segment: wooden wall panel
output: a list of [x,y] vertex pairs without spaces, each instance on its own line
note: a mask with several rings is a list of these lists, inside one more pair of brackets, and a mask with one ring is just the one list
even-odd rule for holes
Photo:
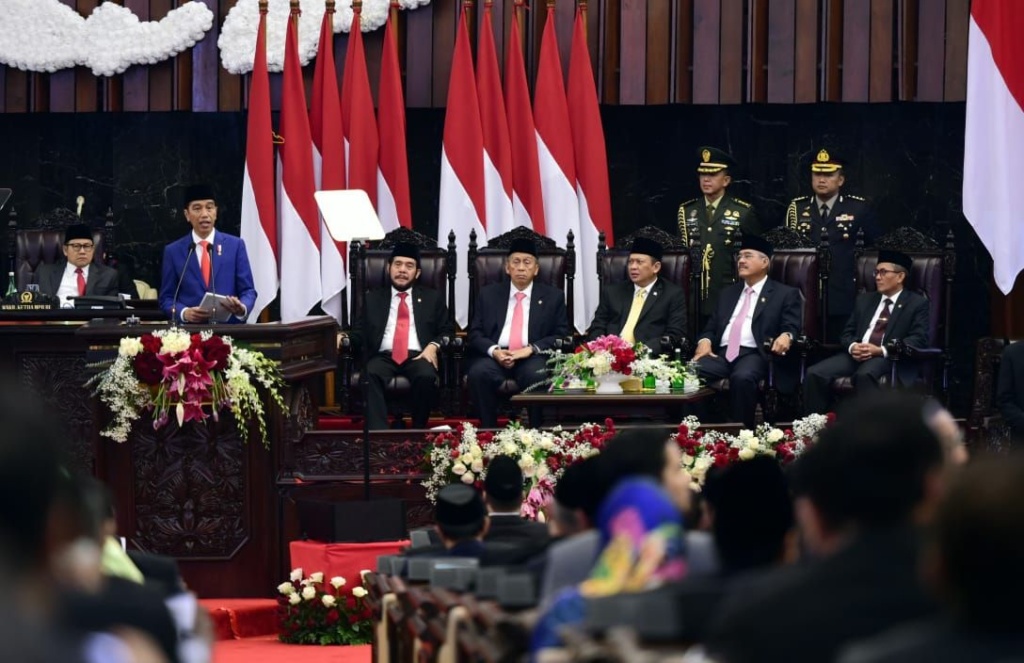
[[619,102],[626,105],[633,104],[645,104],[646,84],[645,71],[647,64],[647,13],[646,0],[622,0],[620,19],[620,43],[631,45],[621,50],[620,65]]
[[895,27],[895,17],[893,0],[871,0],[870,11],[869,84],[869,100],[873,102],[891,101],[894,97],[892,81],[893,65],[893,42]]
[[[966,91],[966,59],[970,0],[587,0],[587,39],[601,101],[605,104],[870,102],[911,101],[963,101]],[[136,66],[119,76],[98,79],[86,67],[52,73],[27,73],[0,66],[0,112],[235,111],[245,109],[247,78],[223,71],[216,42],[224,19],[237,0],[201,0],[216,14],[216,25],[196,47],[171,60],[148,66]],[[398,35],[408,107],[444,107],[446,101],[460,0],[435,0],[421,9],[399,12]],[[541,34],[549,1],[553,7],[563,70],[567,72],[576,9],[581,0],[530,0],[524,12],[522,42],[531,87],[535,76]],[[493,0],[494,38],[503,66],[515,0]],[[144,20],[161,20],[182,0],[115,0]],[[377,92],[383,29],[364,35],[372,88]],[[474,52],[485,0],[475,0],[471,14],[471,42]],[[60,0],[85,16],[103,0]],[[335,56],[339,72],[343,71],[348,35],[335,38]],[[272,75],[273,103],[279,104],[279,79]]]
[[693,90],[692,99],[694,103],[715,104],[719,102],[719,84],[721,33],[721,0],[694,0],[693,41]]

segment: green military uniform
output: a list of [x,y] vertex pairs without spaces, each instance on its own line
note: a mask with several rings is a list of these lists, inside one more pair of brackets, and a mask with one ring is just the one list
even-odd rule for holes
[[[693,239],[702,245],[701,288],[702,308],[705,313],[712,309],[718,293],[723,287],[735,281],[735,252],[739,249],[738,234],[743,233],[760,234],[760,227],[753,205],[726,193],[713,206],[715,211],[709,216],[706,198],[702,196],[685,202],[680,205],[677,216],[678,227],[684,242],[689,245]],[[733,166],[734,162],[726,153],[715,148],[702,148],[699,154],[698,174],[713,174]]]

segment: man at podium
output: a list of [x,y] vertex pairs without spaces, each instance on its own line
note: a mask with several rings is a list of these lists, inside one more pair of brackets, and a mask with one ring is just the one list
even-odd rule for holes
[[248,312],[254,304],[257,295],[244,241],[239,237],[215,230],[217,207],[212,189],[205,185],[192,185],[186,189],[184,199],[184,215],[192,229],[191,233],[169,244],[164,251],[159,301],[161,309],[171,318],[181,322],[201,324],[210,321],[212,308],[200,305],[208,293],[222,296],[221,305],[231,314],[227,322],[239,323],[244,322]]
[[95,249],[92,229],[86,224],[75,224],[66,229],[62,248],[65,259],[52,264],[41,264],[33,276],[32,282],[39,285],[40,293],[59,297],[62,308],[70,305],[71,297],[90,295],[99,296],[118,296],[118,271],[94,261]]

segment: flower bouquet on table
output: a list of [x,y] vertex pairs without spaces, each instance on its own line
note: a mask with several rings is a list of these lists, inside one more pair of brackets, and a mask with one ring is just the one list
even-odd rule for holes
[[639,343],[634,345],[615,335],[605,335],[579,345],[573,354],[555,354],[549,362],[552,366],[552,387],[557,390],[582,390],[591,388],[596,381],[610,377],[624,380],[632,374],[632,364],[639,357],[647,356],[649,352],[646,347]]
[[338,575],[325,582],[324,574],[320,571],[303,578],[303,569],[297,568],[292,571],[289,579],[277,587],[278,596],[279,636],[280,641],[293,644],[341,645],[366,644],[371,642],[373,614],[365,599],[369,592],[360,584],[348,589],[346,579]]
[[662,356],[657,358],[647,354],[638,357],[631,365],[632,374],[643,380],[643,391],[653,391],[657,393],[668,393],[672,392],[691,393],[700,389],[702,382],[698,375],[697,365],[693,363],[685,363]]
[[164,427],[173,415],[180,427],[187,421],[205,422],[210,416],[217,422],[221,408],[230,408],[244,439],[251,419],[257,421],[262,442],[268,445],[264,408],[258,387],[262,387],[283,410],[284,406],[281,394],[283,382],[276,364],[261,353],[236,346],[229,336],[218,336],[209,331],[191,334],[177,327],[121,339],[116,359],[86,384],[95,385],[96,393],[113,414],[113,421],[101,433],[119,442],[126,441],[132,425],[145,409],[152,411],[153,429]]
[[780,429],[769,424],[762,424],[754,430],[743,429],[736,436],[713,429],[702,429],[699,421],[693,416],[685,418],[672,436],[682,451],[682,464],[698,487],[704,484],[708,471],[713,467],[721,467],[731,463],[752,458],[758,455],[767,455],[777,458],[782,465],[788,464],[801,455],[807,447],[814,443],[822,430],[833,422],[835,418],[831,413],[827,415],[815,414],[793,421],[791,428]]

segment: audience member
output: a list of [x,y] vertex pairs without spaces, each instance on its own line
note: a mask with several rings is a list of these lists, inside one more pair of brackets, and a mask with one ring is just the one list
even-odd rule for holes
[[421,273],[419,248],[409,243],[397,243],[392,250],[388,263],[389,285],[372,290],[366,295],[363,315],[353,323],[348,335],[366,358],[365,368],[367,375],[366,413],[370,430],[387,429],[387,406],[384,387],[398,375],[409,379],[413,428],[425,429],[438,391],[438,355],[444,336],[453,336],[453,325],[448,313],[443,294],[417,284]]
[[[927,298],[904,287],[912,266],[912,258],[897,251],[880,250],[874,276],[877,290],[860,295],[842,333],[840,342],[845,351],[815,364],[807,372],[804,387],[804,413],[825,413],[831,404],[831,384],[838,378],[849,377],[856,391],[876,390],[882,377],[890,374],[893,365],[884,343],[897,339],[912,347],[923,347],[928,343],[929,303]],[[897,367],[897,380],[904,385],[911,385],[919,373],[919,365],[914,362],[900,362]]]
[[[663,247],[657,242],[639,236],[632,244],[628,261],[629,281],[605,286],[600,291],[600,301],[587,335],[591,339],[610,334],[618,335],[630,343],[640,342],[657,355],[671,351],[671,344],[686,335],[686,297],[682,288],[668,280],[659,277],[662,264]],[[668,348],[661,342],[666,336],[669,340]]]
[[[546,359],[543,352],[554,348],[555,342],[569,333],[564,294],[558,288],[535,281],[539,271],[536,246],[529,239],[517,239],[511,243],[504,267],[511,283],[498,283],[483,287],[476,299],[476,306],[469,330],[469,362],[467,376],[469,390],[476,403],[482,428],[497,427],[498,391],[505,380],[514,379],[521,389],[542,381],[546,378]],[[539,428],[541,411],[534,405],[530,410],[530,425]]]
[[62,248],[64,259],[51,264],[40,264],[33,276],[33,283],[38,284],[42,293],[59,297],[61,306],[69,307],[73,305],[73,298],[79,296],[118,296],[118,271],[103,264],[101,255],[97,259],[92,229],[86,224],[75,224],[66,229]]
[[934,398],[925,399],[924,410],[925,420],[941,443],[947,464],[952,467],[965,464],[968,460],[968,453],[962,430],[951,413]]
[[[744,234],[737,264],[741,281],[724,288],[698,341],[693,360],[699,363],[700,376],[706,380],[728,379],[732,421],[739,421],[747,428],[754,428],[760,381],[767,377],[770,354],[784,356],[801,330],[802,310],[799,290],[775,281],[768,276],[773,247],[765,240],[755,235]],[[764,348],[765,341],[774,338],[770,350]],[[783,379],[783,371],[778,371],[777,378]]]
[[928,521],[942,489],[943,455],[939,442],[924,422],[919,399],[894,393],[884,399],[870,398],[853,402],[802,456],[794,468],[795,511],[807,551],[816,559],[806,565],[773,571],[733,588],[719,612],[710,645],[712,653],[731,663],[754,661],[831,661],[844,644],[932,614],[936,606],[918,582],[916,571],[921,525]]
[[998,375],[996,403],[1002,416],[1010,430],[1011,436],[1014,440],[1024,439],[1024,343],[1015,342],[1006,346],[1002,352]]
[[484,482],[485,501],[488,509],[490,525],[484,540],[516,543],[541,548],[547,545],[549,537],[547,527],[544,523],[523,518],[520,514],[523,500],[524,480],[522,471],[516,459],[506,455],[500,455],[491,459],[487,466]]

